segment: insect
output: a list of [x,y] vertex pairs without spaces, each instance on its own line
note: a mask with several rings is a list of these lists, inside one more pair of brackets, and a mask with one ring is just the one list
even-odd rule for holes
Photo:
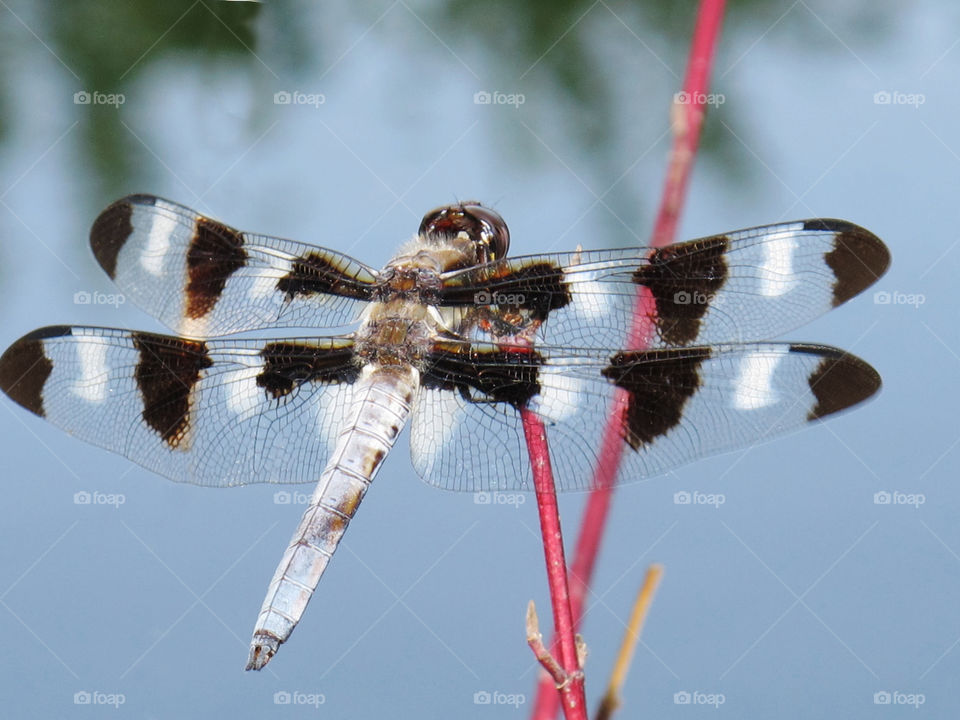
[[[132,195],[109,206],[93,223],[90,239],[95,258],[128,298],[160,319],[176,336],[118,329],[61,326],[42,328],[14,342],[0,358],[0,388],[19,405],[86,441],[107,448],[171,479],[210,486],[313,482],[317,488],[271,581],[254,629],[247,669],[262,669],[289,638],[366,491],[404,425],[409,423],[412,464],[423,479],[439,487],[469,491],[530,490],[533,482],[519,414],[523,407],[539,415],[546,427],[558,488],[588,489],[605,423],[620,402],[619,433],[624,447],[618,482],[648,477],[704,455],[741,447],[829,416],[872,397],[882,384],[876,371],[854,355],[822,345],[762,342],[812,319],[862,292],[887,270],[887,247],[871,233],[847,221],[816,219],[748,229],[656,249],[633,248],[508,257],[509,231],[499,214],[473,201],[442,207],[425,214],[417,233],[380,271],[330,249],[236,230],[178,204],[149,195]],[[258,339],[231,337],[251,330],[344,329],[342,334]],[[636,319],[638,293],[646,293],[642,350],[626,347],[627,330]]]

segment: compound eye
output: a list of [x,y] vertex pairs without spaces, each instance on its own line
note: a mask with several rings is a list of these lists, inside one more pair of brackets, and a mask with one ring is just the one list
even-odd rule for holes
[[496,212],[480,205],[464,205],[464,211],[475,217],[479,224],[478,242],[485,246],[485,260],[489,262],[500,259],[507,255],[510,241],[509,230],[503,218]]
[[502,217],[494,211],[475,202],[466,202],[461,204],[437,208],[425,214],[420,225],[419,234],[427,238],[454,238],[463,233],[478,246],[478,261],[489,262],[504,257],[509,249],[509,231]]
[[447,206],[436,208],[430,211],[423,216],[418,232],[419,236],[427,236],[440,233],[446,224],[445,220],[451,208]]

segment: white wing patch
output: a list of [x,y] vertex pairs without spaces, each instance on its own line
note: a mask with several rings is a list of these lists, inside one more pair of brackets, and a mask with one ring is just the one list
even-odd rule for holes
[[588,321],[603,318],[610,312],[610,306],[609,291],[604,284],[597,281],[590,280],[577,284],[574,297],[575,307],[578,314]]
[[355,386],[361,382],[359,379],[356,383],[343,385],[338,392],[327,393],[320,396],[316,402],[316,430],[329,453],[334,451],[338,437],[355,423],[357,409],[354,404]]
[[170,256],[170,238],[180,230],[177,220],[166,213],[160,212],[150,213],[151,224],[146,239],[146,245],[140,257],[140,263],[144,270],[153,275],[159,277],[163,274],[164,260]]
[[752,352],[744,356],[740,363],[740,372],[735,382],[733,402],[733,406],[739,410],[755,410],[779,403],[779,394],[774,388],[773,379],[778,366],[788,352],[786,348],[779,348],[774,352],[769,351],[761,352]]
[[563,367],[545,367],[540,371],[540,393],[531,400],[531,409],[548,421],[559,422],[572,417],[578,410],[584,400],[582,396],[583,386],[582,379],[563,373]]
[[235,422],[248,419],[263,411],[263,405],[265,398],[265,391],[257,385],[257,378],[262,371],[262,367],[243,368],[224,375],[223,387],[226,394],[226,407],[237,416],[230,421]]
[[769,297],[775,297],[783,295],[791,291],[797,283],[794,273],[793,261],[798,247],[797,238],[794,232],[786,232],[777,236],[773,236],[763,245],[764,253],[763,263],[759,269],[760,273],[760,285],[759,290],[762,295]]
[[254,277],[251,282],[249,290],[249,297],[255,303],[259,304],[261,300],[269,298],[278,292],[277,285],[278,281],[290,272],[292,268],[292,263],[285,262],[286,268],[276,268],[264,269],[262,273]]
[[[410,443],[414,463],[420,467],[435,468],[443,467],[444,451],[451,447],[451,443],[456,443],[469,410],[469,406],[458,393],[421,387],[416,399],[413,410]],[[455,483],[455,478],[450,478],[451,483]],[[467,461],[474,459],[468,455]]]
[[207,337],[210,333],[210,314],[208,313],[201,317],[195,318],[184,317],[176,328],[179,333],[187,337],[198,338],[202,338]]
[[109,373],[107,362],[107,355],[108,345],[104,343],[76,343],[77,358],[79,366],[79,376],[71,389],[74,395],[90,403],[101,404],[106,402],[109,384],[105,381]]

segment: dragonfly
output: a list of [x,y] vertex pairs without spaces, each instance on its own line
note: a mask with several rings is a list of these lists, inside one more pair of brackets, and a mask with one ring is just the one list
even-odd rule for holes
[[[885,273],[891,259],[887,247],[874,234],[848,221],[818,218],[756,227],[657,248],[587,250],[509,257],[510,233],[499,213],[476,202],[460,202],[427,212],[415,234],[380,271],[333,249],[240,231],[176,203],[150,195],[131,195],[110,205],[94,221],[89,240],[97,262],[129,299],[153,315],[176,335],[96,327],[50,326],[16,340],[0,358],[0,389],[23,408],[76,436],[176,481],[222,487],[261,483],[316,483],[316,489],[270,582],[253,633],[246,669],[261,670],[291,636],[371,482],[406,424],[413,467],[425,481],[440,488],[475,492],[532,491],[533,476],[520,414],[533,413],[544,425],[558,490],[589,490],[607,422],[613,417],[623,454],[615,482],[647,479],[702,456],[742,448],[826,418],[871,398],[882,386],[878,373],[858,356],[824,345],[769,341],[858,295]],[[339,333],[303,335],[316,327]],[[268,339],[249,335],[270,330]]]

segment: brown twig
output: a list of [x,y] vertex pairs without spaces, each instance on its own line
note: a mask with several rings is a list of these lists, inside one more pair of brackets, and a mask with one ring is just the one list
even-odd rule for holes
[[595,717],[595,720],[609,720],[621,703],[621,693],[644,622],[663,573],[663,567],[658,564],[653,564],[648,568],[643,585],[638,592],[616,661],[607,690]]
[[527,642],[537,659],[553,680],[558,688],[563,686],[568,680],[568,676],[566,672],[559,664],[547,648],[543,645],[542,635],[539,630],[539,623],[535,608],[535,604],[532,599],[528,604],[526,623]]

